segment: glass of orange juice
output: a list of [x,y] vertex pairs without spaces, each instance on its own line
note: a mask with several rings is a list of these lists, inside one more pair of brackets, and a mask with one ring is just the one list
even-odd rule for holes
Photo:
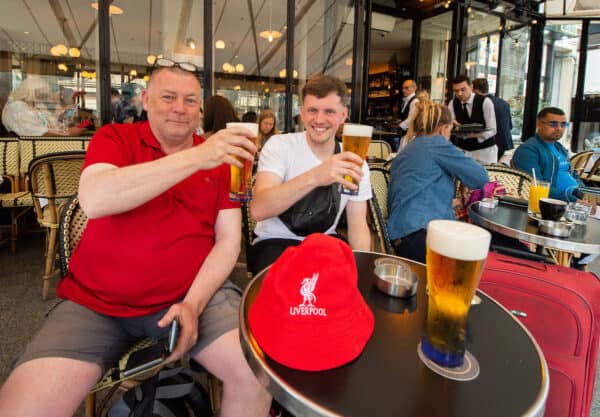
[[537,182],[530,185],[529,195],[528,210],[529,213],[540,213],[539,202],[540,198],[547,198],[549,195],[549,190],[550,186],[549,182],[537,180]]

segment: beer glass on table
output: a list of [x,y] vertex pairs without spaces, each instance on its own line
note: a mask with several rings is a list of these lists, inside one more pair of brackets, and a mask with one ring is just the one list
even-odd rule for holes
[[[231,201],[245,202],[251,200],[252,194],[252,178],[253,162],[236,156],[237,160],[243,163],[242,169],[234,165],[230,165],[230,174],[231,178],[230,185],[230,191],[229,196]],[[242,127],[251,131],[253,135],[250,139],[254,144],[258,146],[258,124],[251,123],[230,122],[226,124],[226,128],[238,127]]]
[[426,252],[428,306],[425,332],[421,342],[421,348],[426,357],[439,365],[452,368],[463,365],[465,351],[465,338],[467,317],[472,299],[478,286],[490,245],[491,234],[482,228],[466,223],[447,220],[433,220],[427,225]]
[[[366,157],[373,130],[373,126],[345,123],[343,130],[342,143],[343,151],[349,151],[354,153],[360,157],[364,161]],[[352,195],[357,195],[358,191],[348,189],[342,186],[341,193]],[[344,179],[358,185],[354,179],[349,176],[345,176]]]

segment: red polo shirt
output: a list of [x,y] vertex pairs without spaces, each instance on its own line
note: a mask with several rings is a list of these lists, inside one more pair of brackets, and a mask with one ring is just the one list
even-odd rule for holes
[[[230,176],[228,165],[222,165],[214,169],[199,171],[145,204],[125,213],[89,220],[82,237],[70,261],[70,272],[60,281],[57,291],[59,297],[69,299],[103,314],[122,317],[135,317],[155,312],[171,305],[184,297],[204,260],[214,245],[214,226],[219,210],[239,207],[238,203],[230,202],[228,196]],[[96,133],[89,146],[83,168],[96,163],[105,162],[121,167],[157,160],[165,155],[147,122],[132,124],[113,124],[105,126]],[[194,135],[194,147],[205,140]]]

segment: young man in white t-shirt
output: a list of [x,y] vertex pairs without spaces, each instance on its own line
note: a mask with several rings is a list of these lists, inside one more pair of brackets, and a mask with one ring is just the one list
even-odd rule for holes
[[346,85],[336,77],[317,75],[309,78],[302,91],[302,104],[300,116],[305,128],[305,132],[276,135],[270,138],[261,151],[251,207],[252,216],[258,221],[255,230],[257,237],[254,241],[248,261],[249,270],[255,274],[272,263],[287,247],[299,244],[305,238],[292,232],[278,217],[291,206],[317,187],[339,184],[355,191],[357,186],[344,179],[347,174],[359,182],[358,195],[341,195],[340,207],[334,222],[324,233],[334,235],[343,210],[346,209],[349,243],[353,249],[370,250],[370,232],[366,221],[367,201],[372,197],[368,166],[353,152],[336,152],[335,132],[346,119],[348,111],[344,103]]

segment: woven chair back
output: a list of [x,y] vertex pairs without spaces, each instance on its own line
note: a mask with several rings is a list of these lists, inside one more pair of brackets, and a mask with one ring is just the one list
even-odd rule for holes
[[[77,193],[81,169],[85,156],[85,150],[50,154],[38,157],[32,160],[29,166],[29,184],[38,220],[41,226],[57,228],[59,221],[59,206],[67,201]],[[47,206],[42,207],[42,203],[47,201]]]
[[487,165],[483,167],[487,170],[491,182],[494,180],[500,181],[505,188],[507,195],[520,198],[527,199],[529,198],[529,189],[532,182],[532,177],[527,173],[514,168],[510,168],[502,165]]
[[588,151],[583,151],[578,153],[574,155],[570,158],[570,162],[573,169],[580,175],[583,173],[586,166],[589,160],[594,153],[594,152],[590,150]]
[[386,161],[391,152],[391,147],[387,142],[379,140],[372,140],[369,144],[368,150],[367,152],[367,156],[372,157],[378,158]]
[[71,151],[85,151],[89,144],[91,137],[82,136],[78,137],[19,137],[20,149],[20,172],[23,177],[27,174],[29,165],[32,160],[43,155],[53,153],[59,153]]
[[0,175],[10,183],[10,192],[13,193],[19,191],[19,141],[14,137],[2,137],[0,140]]
[[61,276],[66,275],[71,256],[80,239],[87,224],[88,219],[79,204],[78,196],[74,195],[67,203],[62,213],[59,229],[59,253]]
[[388,197],[389,177],[389,171],[384,168],[374,167],[370,169],[370,176],[373,193],[373,197],[368,203],[372,228],[374,229],[378,239],[379,250],[387,254],[393,254],[393,249],[389,237],[386,224],[388,216],[387,201]]

